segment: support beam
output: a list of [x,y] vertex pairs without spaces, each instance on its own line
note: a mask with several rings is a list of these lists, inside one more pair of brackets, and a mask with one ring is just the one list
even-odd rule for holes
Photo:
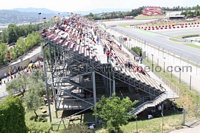
[[49,93],[47,79],[46,67],[46,63],[44,62],[46,62],[45,59],[46,61],[44,51],[45,43],[44,45],[42,44],[43,45],[42,48],[43,62],[44,63],[43,66],[44,74],[46,89],[46,93],[47,97],[48,105],[49,114],[50,122],[52,122],[51,110],[50,106]]
[[[95,76],[95,72],[92,72],[92,79],[93,89],[93,93],[94,105],[96,104],[96,87]],[[97,116],[95,116],[95,123],[97,123]]]
[[56,99],[55,101],[56,97],[55,98],[56,94],[54,86],[54,82],[53,69],[52,61],[51,56],[51,52],[50,45],[48,45],[48,50],[50,55],[50,59],[49,63],[51,64],[49,64],[51,71],[51,78],[52,82],[51,85],[53,96],[54,102],[54,106],[56,117],[57,119],[58,117],[57,110],[56,106],[57,108],[57,103]]
[[113,94],[116,94],[115,81],[114,72],[113,75]]
[[111,76],[111,72],[107,73],[109,74],[109,84],[110,96],[112,96],[112,89]]

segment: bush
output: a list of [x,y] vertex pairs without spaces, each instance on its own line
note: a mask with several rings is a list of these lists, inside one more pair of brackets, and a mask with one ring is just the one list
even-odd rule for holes
[[25,112],[24,108],[22,104],[22,100],[20,98],[13,96],[8,96],[5,101],[1,102],[0,105],[0,133],[26,133],[27,131],[26,125],[25,122]]
[[40,122],[29,121],[27,124],[28,130],[29,132],[34,133],[49,133],[50,132],[51,124],[50,123],[46,123]]
[[72,124],[70,125],[69,125],[67,129],[64,129],[62,133],[94,133],[94,130],[89,129],[88,126],[87,126],[83,124]]
[[138,56],[142,56],[142,48],[135,46],[137,47],[133,47],[130,49],[138,55]]

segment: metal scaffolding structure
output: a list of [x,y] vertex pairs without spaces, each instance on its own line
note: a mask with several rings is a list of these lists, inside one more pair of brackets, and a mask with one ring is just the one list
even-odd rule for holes
[[[127,71],[131,68],[122,67],[112,62],[103,62],[101,57],[98,56],[99,50],[103,49],[103,47],[100,48],[96,46],[100,46],[105,43],[106,38],[103,38],[104,31],[100,28],[84,18],[77,15],[75,15],[68,19],[63,20],[61,23],[47,29],[44,29],[41,34],[44,40],[44,44],[42,48],[43,54],[43,58],[47,60],[44,63],[44,70],[45,75],[50,75],[50,79],[45,78],[47,85],[47,90],[51,87],[54,101],[54,106],[56,117],[58,117],[57,112],[59,110],[75,110],[79,111],[76,114],[83,112],[94,107],[95,103],[98,102],[102,95],[108,97],[114,94],[121,97],[129,96],[131,100],[137,100],[139,101],[136,106],[134,111],[130,112],[134,115],[138,114],[140,111],[145,110],[141,107],[149,107],[147,103],[154,103],[155,100],[155,105],[167,99],[166,95],[166,90],[162,88],[155,82],[150,79],[147,75],[139,74],[134,74],[133,72]],[[118,48],[114,46],[114,51]],[[119,59],[120,58],[121,54],[118,54]],[[95,122],[98,120],[95,118]]]

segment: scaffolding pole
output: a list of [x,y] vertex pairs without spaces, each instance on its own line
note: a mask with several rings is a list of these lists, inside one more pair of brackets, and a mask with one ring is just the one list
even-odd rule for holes
[[47,79],[46,66],[45,59],[44,48],[47,43],[43,45],[42,46],[42,50],[43,60],[44,64],[43,65],[44,75],[45,79],[46,91],[47,95],[46,93],[47,97],[48,105],[49,114],[50,122],[52,122],[51,110],[50,106],[49,93]]
[[[95,76],[95,72],[92,72],[92,76],[93,90],[93,96],[94,102],[94,106],[95,108],[96,100],[96,87]],[[95,123],[97,123],[97,116],[95,116]]]
[[48,49],[50,56],[50,62],[49,66],[50,64],[51,74],[51,79],[52,77],[51,81],[52,81],[51,85],[53,96],[54,102],[54,106],[56,117],[57,119],[58,117],[57,110],[56,106],[57,107],[56,99],[55,95],[56,96],[54,85],[54,82],[53,69],[52,65],[53,66],[52,64],[51,53],[50,45],[48,45]]

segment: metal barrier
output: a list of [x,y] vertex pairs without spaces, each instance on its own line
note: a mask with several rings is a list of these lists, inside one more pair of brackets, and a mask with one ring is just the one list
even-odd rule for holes
[[[157,72],[154,72],[155,75],[160,79],[169,87],[170,87],[170,88],[173,92],[179,96],[180,96],[180,91],[178,87],[176,86],[166,78],[164,76]],[[121,43],[122,43],[123,47],[125,47],[131,54],[135,56],[140,56],[138,55],[125,45],[124,41],[121,40],[121,39],[114,37],[115,40]],[[149,59],[143,61],[144,64],[149,66],[149,64],[147,60]],[[154,46],[152,45],[152,47],[156,47]],[[121,34],[123,34],[122,32]]]

